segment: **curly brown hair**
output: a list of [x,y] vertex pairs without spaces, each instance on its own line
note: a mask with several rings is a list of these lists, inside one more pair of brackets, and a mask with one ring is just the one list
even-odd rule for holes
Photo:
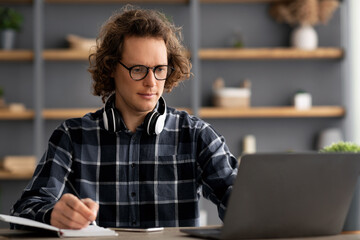
[[114,80],[111,76],[115,70],[118,60],[121,60],[125,37],[158,37],[163,39],[167,48],[168,64],[175,69],[165,82],[165,91],[169,92],[182,81],[190,77],[191,64],[187,53],[184,47],[181,43],[181,28],[173,26],[162,12],[151,10],[146,10],[127,5],[119,12],[113,14],[103,26],[97,39],[96,51],[89,56],[89,61],[90,65],[88,69],[92,76],[93,82],[93,94],[102,97],[103,102],[115,91],[115,84]]

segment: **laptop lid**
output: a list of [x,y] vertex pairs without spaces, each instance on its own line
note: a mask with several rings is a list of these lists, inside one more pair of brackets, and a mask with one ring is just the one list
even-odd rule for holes
[[342,230],[360,171],[360,154],[318,153],[290,153],[288,154],[254,154],[241,157],[238,174],[229,201],[221,234],[221,239],[258,238],[275,238],[317,236],[339,234]]

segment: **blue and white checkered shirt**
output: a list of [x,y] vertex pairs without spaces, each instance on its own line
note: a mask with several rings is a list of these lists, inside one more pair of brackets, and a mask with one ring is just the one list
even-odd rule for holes
[[182,111],[168,107],[164,130],[159,135],[151,136],[147,135],[142,124],[137,128],[135,133],[130,132],[123,123],[120,131],[113,133],[104,129],[102,109],[94,113],[90,113],[81,118],[67,120],[54,131],[49,141],[47,150],[38,165],[31,181],[25,189],[21,197],[14,206],[12,210],[12,215],[33,219],[41,222],[50,223],[50,215],[54,205],[64,193],[73,192],[64,179],[69,179],[77,190],[81,198],[91,198],[99,204],[97,223],[104,227],[149,227],[162,226],[166,227],[185,226],[199,226],[199,199],[201,189],[204,196],[216,204],[218,208],[220,218],[223,218],[233,182],[237,173],[237,162],[234,156],[230,153],[223,137],[216,133],[210,125],[203,121]]

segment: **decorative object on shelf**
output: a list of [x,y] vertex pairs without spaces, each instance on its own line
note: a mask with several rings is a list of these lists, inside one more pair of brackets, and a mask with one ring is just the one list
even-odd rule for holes
[[231,107],[246,108],[250,106],[251,84],[252,83],[248,80],[244,80],[243,85],[243,87],[235,88],[225,88],[225,84],[223,78],[217,78],[213,84],[213,94],[214,92],[213,101],[215,106],[220,107]]
[[342,142],[343,140],[343,136],[342,131],[338,128],[329,128],[320,132],[318,136],[317,147],[319,150],[323,149],[327,146],[331,145],[338,142]]
[[284,22],[293,26],[298,26],[291,32],[291,46],[297,48],[305,50],[315,50],[318,46],[318,37],[316,32],[313,26],[321,23],[326,24],[331,17],[334,11],[338,8],[339,4],[339,0],[292,0],[294,1],[280,2],[272,3],[270,10],[270,14],[276,21],[280,22]]
[[0,40],[1,44],[0,46],[2,49],[9,50],[14,49],[15,45],[16,34],[20,29],[23,22],[23,17],[20,13],[13,9],[8,7],[0,7]]
[[250,154],[252,154],[256,152],[256,139],[254,135],[245,135],[243,139],[243,153]]
[[94,38],[84,38],[73,34],[69,34],[66,38],[69,44],[70,48],[74,49],[87,51],[91,51],[92,48],[96,47],[96,39]]
[[295,93],[293,101],[294,105],[294,107],[298,110],[306,110],[311,109],[312,105],[312,98],[311,94],[303,90],[300,90]]
[[0,108],[2,108],[6,107],[6,105],[4,97],[4,92],[3,87],[0,86]]
[[26,109],[25,105],[22,103],[10,103],[9,106],[8,105],[10,111],[13,112],[24,112]]
[[33,173],[35,169],[37,161],[35,156],[6,156],[2,159],[1,164],[1,168],[6,171],[8,171],[14,173]]
[[243,48],[244,46],[244,42],[242,34],[240,30],[235,30],[233,34],[230,39],[230,44],[229,44],[231,48]]
[[301,49],[306,50],[315,50],[318,46],[318,36],[315,30],[312,26],[308,25],[300,25],[293,30],[291,34],[290,43],[291,41],[291,46]]

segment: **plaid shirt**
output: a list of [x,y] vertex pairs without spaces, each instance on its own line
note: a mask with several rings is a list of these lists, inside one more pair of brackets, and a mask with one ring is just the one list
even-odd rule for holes
[[82,198],[91,198],[99,204],[99,209],[97,221],[100,226],[107,227],[149,227],[162,226],[166,227],[185,226],[199,226],[199,200],[201,189],[204,197],[209,199],[217,205],[220,218],[223,219],[232,184],[237,174],[237,162],[234,156],[230,153],[223,137],[216,133],[210,125],[201,120],[182,111],[178,111],[168,107],[164,130],[157,136],[150,136],[146,134],[143,125],[139,126],[135,133],[130,132],[123,122],[120,131],[113,133],[104,129],[102,114],[102,109],[94,113],[90,113],[81,118],[67,120],[54,131],[49,141],[47,150],[38,165],[32,179],[11,211],[12,215],[33,219],[42,222],[49,223],[51,212],[55,204],[64,193],[74,193],[64,179],[69,179]]

